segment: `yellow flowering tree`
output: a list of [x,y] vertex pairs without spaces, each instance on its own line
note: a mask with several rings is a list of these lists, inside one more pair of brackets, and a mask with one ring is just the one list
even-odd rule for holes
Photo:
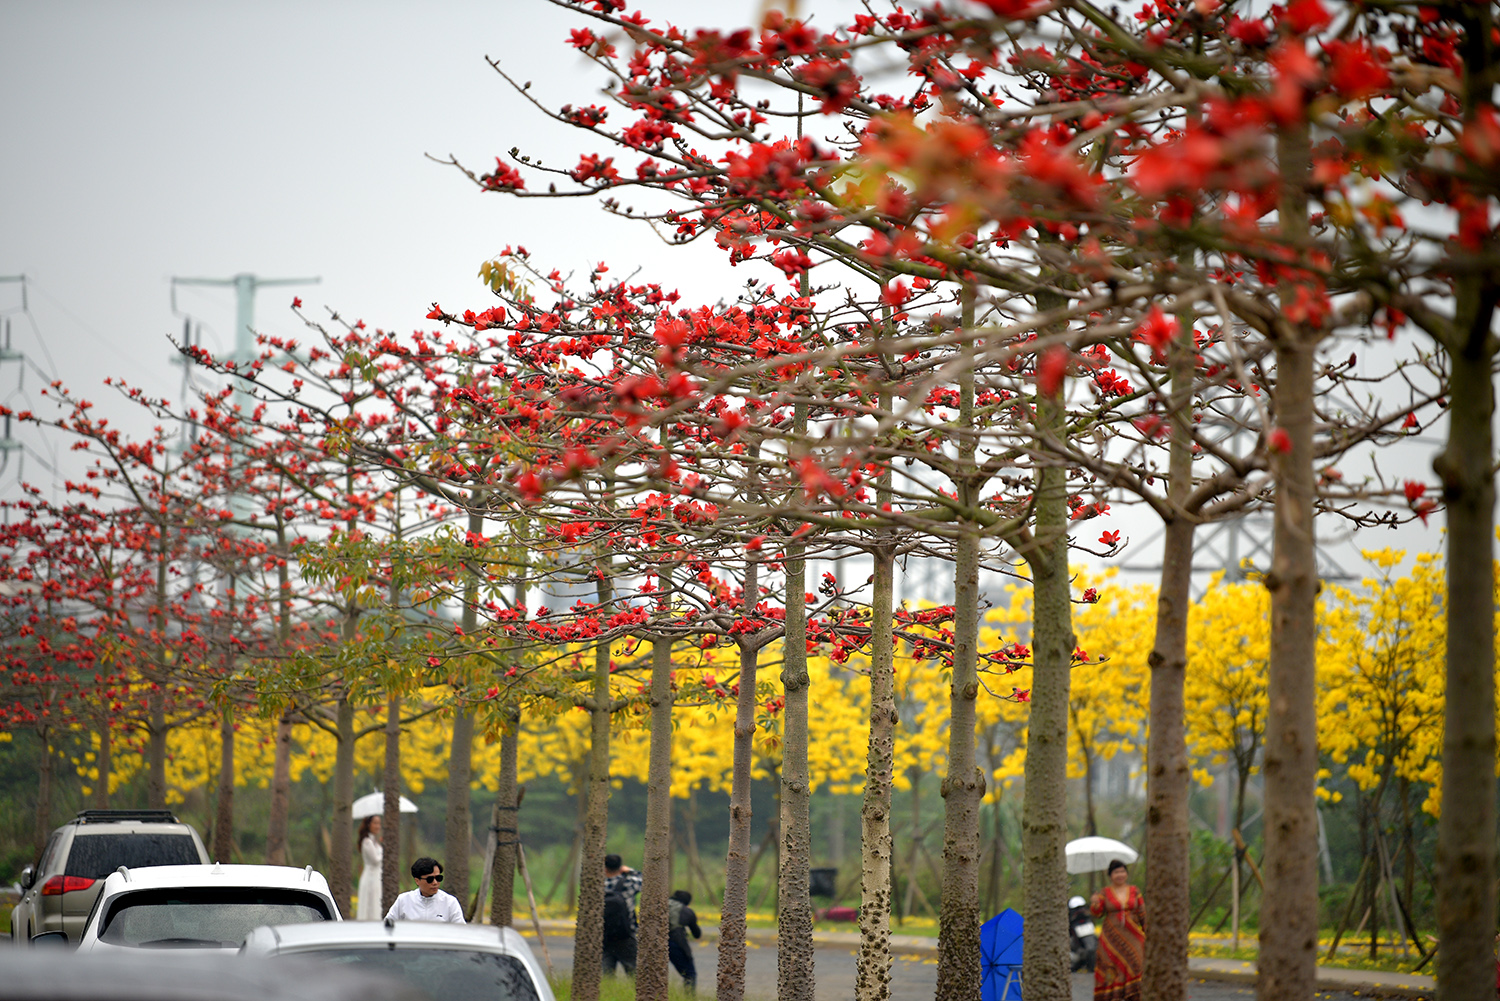
[[[1080,576],[1074,584],[1076,649],[1069,697],[1068,778],[1084,778],[1086,824],[1090,834],[1098,831],[1093,800],[1093,773],[1098,763],[1132,751],[1146,738],[1147,661],[1154,629],[1156,588],[1152,585],[1125,586],[1118,583],[1117,573],[1111,570],[1094,577]],[[993,772],[997,781],[1009,785],[1024,774],[1027,703],[996,700],[996,722],[1003,720],[1015,727],[1015,745]],[[1018,612],[1026,592],[1013,588],[1011,606],[992,614],[986,641],[996,647],[1020,642],[1013,638],[1024,620]],[[1008,682],[1022,693],[1030,687],[1030,668],[1023,664]],[[1023,647],[1016,651],[1024,661],[1028,651]],[[990,741],[1003,746],[997,734]]]
[[[1408,574],[1400,574],[1406,552],[1383,548],[1362,553],[1372,572],[1357,589],[1334,587],[1326,600],[1319,661],[1319,744],[1335,766],[1341,766],[1354,789],[1363,860],[1350,905],[1362,891],[1371,906],[1371,952],[1378,948],[1379,896],[1383,883],[1394,890],[1407,925],[1414,896],[1416,866],[1414,857],[1411,793],[1414,785],[1428,785],[1427,811],[1435,815],[1439,807],[1445,686],[1446,631],[1443,568],[1436,554],[1418,554]],[[1397,826],[1394,846],[1386,840],[1392,816]],[[1396,887],[1397,859],[1404,861],[1404,877]]]
[[1234,770],[1236,782],[1235,830],[1243,825],[1247,781],[1256,772],[1267,721],[1267,675],[1269,655],[1269,594],[1260,581],[1224,582],[1221,574],[1214,577],[1203,597],[1190,607],[1188,619],[1188,670],[1185,685],[1185,713],[1189,747],[1196,761],[1195,776],[1202,785],[1211,784],[1210,769],[1230,765]]
[[1326,602],[1320,654],[1319,745],[1361,791],[1371,795],[1376,810],[1389,783],[1396,778],[1429,786],[1424,808],[1435,816],[1439,809],[1446,639],[1444,605],[1443,566],[1435,554],[1420,554],[1407,575],[1397,575],[1406,555],[1404,551],[1387,549],[1362,553],[1374,572],[1358,589],[1333,587]]

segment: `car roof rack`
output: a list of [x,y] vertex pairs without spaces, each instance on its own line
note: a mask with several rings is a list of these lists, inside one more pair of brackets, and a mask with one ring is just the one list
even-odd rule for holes
[[82,823],[106,823],[122,821],[133,821],[167,823],[177,823],[178,819],[175,814],[168,810],[152,810],[148,809],[132,810],[89,809],[78,812],[75,819]]

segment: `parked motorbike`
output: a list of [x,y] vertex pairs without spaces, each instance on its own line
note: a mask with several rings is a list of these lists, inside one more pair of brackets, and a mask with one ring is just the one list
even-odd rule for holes
[[1086,969],[1092,972],[1095,966],[1097,947],[1096,929],[1086,901],[1082,896],[1073,896],[1068,903],[1069,910],[1070,946],[1073,972]]

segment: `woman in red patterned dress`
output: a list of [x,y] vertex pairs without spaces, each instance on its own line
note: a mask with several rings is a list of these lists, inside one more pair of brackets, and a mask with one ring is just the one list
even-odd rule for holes
[[1113,859],[1107,869],[1108,885],[1092,897],[1090,910],[1100,923],[1095,971],[1094,1001],[1140,1001],[1144,960],[1144,902],[1140,891],[1128,882],[1128,870],[1123,862]]

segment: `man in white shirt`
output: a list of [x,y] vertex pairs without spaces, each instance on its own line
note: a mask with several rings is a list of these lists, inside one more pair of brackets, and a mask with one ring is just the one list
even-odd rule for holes
[[413,862],[410,870],[418,888],[399,894],[386,915],[387,920],[433,921],[466,924],[458,899],[438,888],[443,878],[441,865],[433,858],[423,857]]

